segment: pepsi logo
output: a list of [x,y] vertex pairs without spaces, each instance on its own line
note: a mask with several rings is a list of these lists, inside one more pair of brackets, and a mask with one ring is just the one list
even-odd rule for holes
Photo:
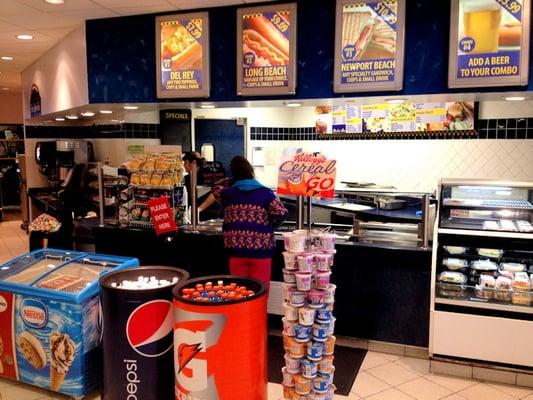
[[131,347],[139,354],[146,357],[157,357],[162,355],[169,351],[173,345],[173,332],[174,316],[172,303],[166,300],[154,300],[141,305],[134,310],[128,319],[126,326],[126,336]]
[[41,328],[45,326],[48,321],[48,311],[46,306],[41,302],[37,300],[31,299],[24,299],[21,304],[20,310],[21,316],[25,324],[31,327],[36,328]]

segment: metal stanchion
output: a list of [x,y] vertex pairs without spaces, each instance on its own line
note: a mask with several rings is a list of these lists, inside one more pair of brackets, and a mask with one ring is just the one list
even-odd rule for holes
[[422,198],[422,209],[423,213],[422,214],[422,244],[423,248],[427,249],[429,245],[429,228],[430,214],[429,216],[430,210],[430,198],[429,194],[424,194]]
[[296,219],[297,217],[296,224],[296,229],[300,230],[303,229],[304,213],[303,197],[302,195],[298,195],[297,197],[296,195],[296,204],[297,214]]
[[310,233],[312,228],[312,197],[307,197],[307,208],[306,212],[307,222],[307,227],[308,233]]
[[191,200],[191,218],[192,230],[197,230],[198,221],[197,198],[197,170],[194,164],[190,172],[190,178]]
[[99,191],[99,226],[102,227],[104,226],[104,215],[105,211],[104,202],[105,201],[104,197],[104,193],[103,174],[102,163],[98,161],[97,166],[98,189]]

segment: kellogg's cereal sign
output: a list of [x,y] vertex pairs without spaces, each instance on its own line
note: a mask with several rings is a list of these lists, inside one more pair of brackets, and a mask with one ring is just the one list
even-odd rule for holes
[[325,156],[318,153],[299,153],[283,161],[280,165],[278,175],[278,193],[288,195],[302,195],[312,197],[333,198],[335,194],[336,164],[336,160],[327,159]]

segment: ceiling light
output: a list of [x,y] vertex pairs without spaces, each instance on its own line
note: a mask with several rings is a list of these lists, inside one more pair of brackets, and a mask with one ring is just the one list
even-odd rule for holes
[[44,0],[45,2],[56,5],[63,4],[64,4],[64,0]]
[[25,40],[32,40],[34,36],[25,34],[21,34],[16,36],[18,38],[16,39]]
[[78,116],[76,115],[66,115],[66,118],[70,120],[74,120],[78,119]]
[[15,59],[11,56],[3,56],[1,57],[0,58],[0,59],[6,61],[11,61]]
[[126,110],[137,110],[138,108],[138,106],[124,106],[123,108]]
[[390,104],[401,104],[405,102],[407,100],[400,98],[398,99],[386,99],[386,103],[387,102]]
[[7,87],[2,87],[1,90],[7,91],[10,89]]
[[57,117],[59,118],[55,118],[55,122],[56,121],[60,122],[65,121],[65,118],[63,118]]
[[215,105],[211,104],[202,104],[200,107],[204,109],[211,109],[215,108]]
[[525,97],[519,96],[512,96],[508,97],[505,97],[505,100],[508,101],[521,101],[525,100]]
[[114,112],[110,110],[100,110],[99,112],[102,114],[111,114]]
[[81,116],[86,117],[92,117],[96,114],[94,112],[88,111],[86,112],[80,112]]
[[284,104],[288,107],[299,107],[303,104],[299,103],[286,103]]

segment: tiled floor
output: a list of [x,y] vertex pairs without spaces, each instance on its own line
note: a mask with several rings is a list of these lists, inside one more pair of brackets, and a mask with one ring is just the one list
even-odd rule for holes
[[[434,374],[429,372],[429,360],[369,351],[365,358],[349,396],[336,395],[334,400],[357,400],[361,399],[374,400],[512,400],[518,399],[533,400],[533,388],[491,383],[481,381]],[[20,221],[8,221],[0,223],[0,264],[26,252],[28,248],[28,242],[26,234],[20,228]],[[65,400],[69,398],[24,384],[19,384],[0,378],[0,400]],[[283,398],[281,385],[269,383],[269,400],[279,400]],[[95,393],[84,398],[88,400],[100,400],[99,394]]]

